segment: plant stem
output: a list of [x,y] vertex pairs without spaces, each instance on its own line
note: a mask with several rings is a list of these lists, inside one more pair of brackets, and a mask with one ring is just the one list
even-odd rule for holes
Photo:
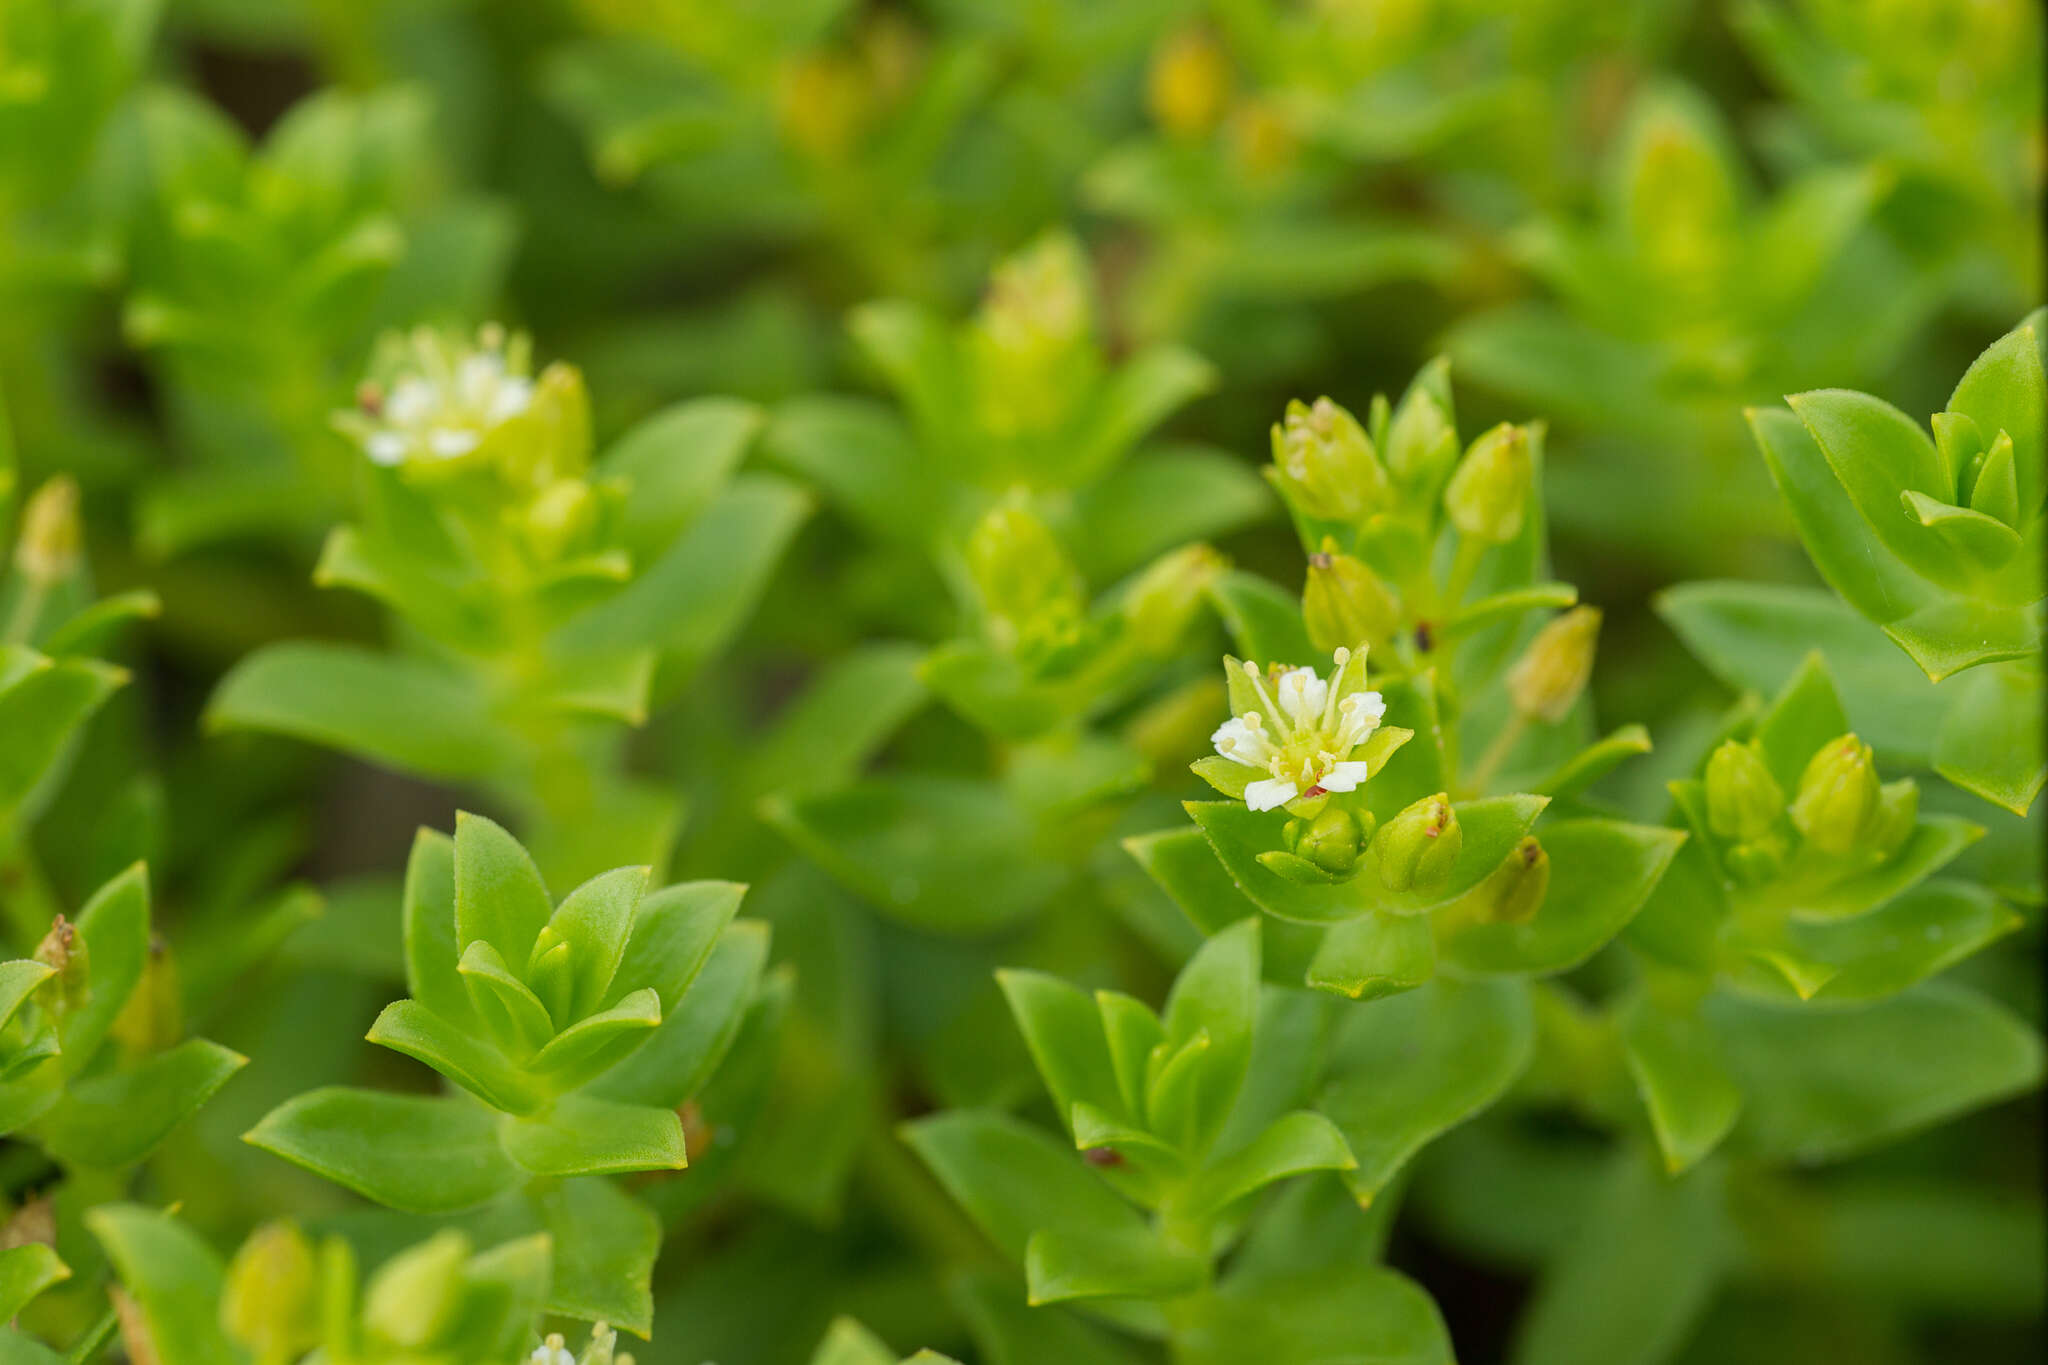
[[1514,712],[1497,733],[1478,761],[1466,786],[1471,795],[1482,795],[1523,734],[1527,719],[1519,712]]

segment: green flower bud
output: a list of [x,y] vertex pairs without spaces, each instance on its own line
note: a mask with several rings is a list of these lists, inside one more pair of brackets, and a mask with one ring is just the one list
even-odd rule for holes
[[1917,822],[1919,799],[1917,784],[1910,779],[1900,779],[1882,786],[1877,811],[1866,833],[1866,844],[1887,858],[1900,847],[1911,834]]
[[970,328],[978,415],[987,432],[1002,439],[1060,429],[1096,379],[1100,360],[1094,341],[1094,310],[1089,266],[1072,236],[1052,232],[997,266],[985,298]]
[[1523,923],[1534,917],[1545,899],[1550,879],[1550,862],[1546,851],[1535,836],[1525,836],[1517,844],[1503,864],[1489,878],[1489,919],[1502,923]]
[[1082,588],[1079,576],[1049,527],[1037,516],[1024,496],[1012,496],[990,508],[971,531],[966,548],[967,569],[988,616],[991,633],[1000,647],[1013,647],[1029,626],[1046,616],[1072,617],[1080,611]]
[[1754,748],[1731,739],[1718,747],[1708,761],[1705,777],[1705,792],[1710,826],[1714,833],[1726,839],[1753,841],[1770,829],[1785,810],[1785,795]]
[[1157,654],[1170,652],[1201,608],[1208,588],[1226,566],[1226,561],[1210,546],[1198,543],[1181,547],[1156,559],[1140,573],[1123,599],[1123,613],[1134,637],[1146,651]]
[[1388,436],[1388,463],[1395,479],[1407,487],[1430,487],[1458,457],[1457,433],[1447,413],[1432,393],[1418,385],[1406,396],[1394,414]]
[[1462,534],[1490,543],[1506,543],[1520,532],[1531,490],[1532,466],[1527,430],[1522,427],[1502,422],[1475,440],[1449,482],[1444,501],[1454,524]]
[[1507,674],[1507,687],[1511,703],[1521,716],[1553,724],[1562,721],[1582,694],[1590,678],[1602,614],[1596,607],[1578,606],[1554,618],[1539,631]]
[[528,542],[536,555],[544,561],[558,559],[588,534],[597,521],[598,499],[590,485],[580,479],[563,479],[547,486],[532,501],[525,514],[525,529]]
[[1272,428],[1273,460],[1284,488],[1304,513],[1320,519],[1357,523],[1384,506],[1391,495],[1387,477],[1367,433],[1350,412],[1325,397],[1308,406],[1297,400],[1289,402],[1282,422]]
[[1389,821],[1373,840],[1372,846],[1377,852],[1381,881],[1388,890],[1398,892],[1415,891],[1427,893],[1444,885],[1462,850],[1462,830],[1445,792],[1415,801]]
[[1336,552],[1335,541],[1326,537],[1320,552],[1311,556],[1303,597],[1303,611],[1309,638],[1318,650],[1327,651],[1385,642],[1399,626],[1400,608],[1391,590],[1357,557]]
[[228,1336],[263,1361],[291,1361],[317,1343],[318,1275],[312,1246],[295,1223],[278,1220],[261,1226],[244,1242],[227,1269],[220,1305],[220,1324]]
[[1836,855],[1849,852],[1862,841],[1880,804],[1881,792],[1871,750],[1852,732],[1824,744],[1809,761],[1790,809],[1792,821],[1812,846]]
[[417,1350],[433,1346],[454,1322],[466,1295],[467,1281],[466,1265],[471,1249],[468,1237],[452,1229],[443,1231],[387,1260],[371,1278],[365,1292],[363,1322],[368,1331],[401,1348]]
[[76,481],[67,476],[57,476],[43,483],[24,505],[13,562],[27,584],[46,589],[68,578],[80,564],[82,536],[79,507],[80,495]]
[[1311,819],[1290,821],[1283,834],[1289,851],[1326,872],[1341,875],[1350,873],[1356,866],[1359,855],[1371,836],[1372,816],[1364,813],[1363,822],[1348,811],[1333,807],[1327,807]]
[[1726,861],[1729,872],[1744,886],[1755,887],[1770,881],[1782,870],[1787,850],[1783,836],[1768,832],[1752,840],[1735,845],[1729,849]]

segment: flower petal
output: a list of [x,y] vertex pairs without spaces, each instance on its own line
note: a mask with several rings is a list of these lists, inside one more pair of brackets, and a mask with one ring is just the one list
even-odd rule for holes
[[1245,790],[1245,799],[1248,807],[1256,813],[1273,809],[1295,798],[1299,793],[1298,787],[1292,782],[1278,778],[1268,778],[1248,784]]
[[1347,761],[1336,764],[1329,773],[1321,778],[1318,785],[1329,792],[1350,792],[1369,777],[1369,765],[1360,761]]

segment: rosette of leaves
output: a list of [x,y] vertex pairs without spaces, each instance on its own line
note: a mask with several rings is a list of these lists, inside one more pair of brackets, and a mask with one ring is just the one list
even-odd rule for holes
[[[1842,389],[1793,395],[1790,409],[1758,409],[1749,414],[1759,443],[1816,568],[1841,597],[1909,656],[1937,687],[1919,697],[1915,723],[1925,735],[1929,701],[1940,714],[1925,752],[1935,771],[1982,798],[2024,815],[2048,778],[2039,707],[2044,579],[2041,559],[2048,483],[2048,379],[2043,376],[2048,314],[2036,312],[1978,356],[1932,423],[1934,436],[1881,398]],[[1764,601],[1761,620],[1783,617]]]
[[1621,1048],[1668,1166],[1683,1170],[1731,1138],[1743,1153],[1806,1162],[1841,1156],[2033,1084],[2041,1070],[2041,1043],[2023,1022],[1986,996],[1933,978],[2020,926],[2015,912],[1982,883],[1936,875],[1983,834],[1981,826],[1952,816],[1920,814],[1914,781],[1880,782],[1870,750],[1854,734],[1823,663],[1815,654],[1762,714],[1740,713],[1696,776],[1673,782],[1671,794],[1692,836],[1627,936],[1646,968],[1638,987],[1615,1003]]
[[451,315],[473,316],[490,302],[510,247],[510,232],[501,210],[481,202],[425,192],[436,174],[428,103],[419,91],[395,88],[363,94],[321,92],[292,107],[256,148],[224,112],[168,86],[152,90],[141,106],[135,135],[148,151],[138,173],[138,204],[123,332],[161,378],[170,433],[188,468],[150,488],[139,511],[139,536],[145,550],[162,557],[221,538],[299,539],[318,533],[347,502],[353,460],[328,429],[328,412],[346,396],[365,347],[380,329]]
[[[1088,266],[1069,237],[1048,235],[999,268],[982,310],[957,327],[908,302],[873,304],[854,314],[855,339],[900,396],[909,421],[871,399],[795,399],[778,410],[763,441],[772,455],[807,476],[865,536],[844,581],[890,584],[893,626],[942,641],[917,664],[915,681],[995,741],[996,774],[887,774],[814,791],[771,792],[766,816],[807,856],[884,910],[921,927],[974,933],[1029,916],[1063,887],[1117,806],[1147,785],[1150,763],[1141,739],[1107,733],[1109,722],[1150,714],[1173,729],[1175,707],[1198,716],[1214,697],[1188,694],[1179,661],[1219,558],[1189,539],[1242,525],[1271,504],[1254,479],[1223,452],[1182,447],[1134,451],[1152,426],[1211,382],[1207,366],[1177,346],[1149,347],[1116,366],[1098,337]],[[871,592],[845,609],[871,611]]]
[[65,1172],[122,1173],[140,1162],[179,1124],[207,1101],[246,1061],[241,1055],[202,1038],[185,1038],[177,984],[165,946],[152,935],[148,873],[139,863],[100,888],[72,921],[58,917],[32,957],[0,963],[0,1131],[32,1141]]
[[2039,293],[2042,265],[2036,210],[2042,180],[2036,136],[2043,104],[2037,53],[2042,41],[2038,8],[2013,0],[1963,6],[1928,6],[1888,14],[1841,0],[1749,0],[1732,11],[1733,26],[1766,75],[1797,109],[1778,131],[1782,140],[1802,146],[1815,141],[1883,164],[1900,178],[1880,219],[1892,241],[1936,279],[1946,277],[1961,303],[1998,315]]
[[[1373,1356],[1446,1362],[1450,1347],[1434,1305],[1413,1283],[1375,1263],[1376,1244],[1350,1199],[1331,1186],[1297,1181],[1274,1201],[1253,1197],[1278,1181],[1358,1164],[1334,1123],[1301,1103],[1315,1082],[1317,1005],[1311,996],[1261,986],[1260,923],[1248,918],[1215,935],[1188,960],[1159,1014],[1132,997],[1105,990],[1092,998],[1055,978],[1032,972],[1005,973],[1002,986],[1072,1145],[1006,1114],[966,1109],[912,1122],[904,1135],[944,1185],[1023,1273],[1032,1305],[1077,1304],[1093,1316],[1168,1342],[1172,1359],[1191,1365],[1242,1359],[1253,1343],[1288,1360],[1317,1361]],[[1100,1336],[1074,1316],[1060,1330],[1085,1342]],[[1291,1259],[1306,1252],[1320,1265],[1297,1279]]]
[[454,839],[423,829],[408,865],[403,903],[408,997],[384,1008],[368,1040],[426,1063],[459,1089],[434,1097],[330,1086],[299,1096],[266,1116],[245,1139],[396,1210],[447,1215],[487,1206],[484,1226],[516,1232],[538,1226],[553,1236],[555,1267],[549,1303],[554,1311],[617,1322],[645,1334],[652,1319],[648,1280],[660,1233],[652,1213],[602,1177],[617,1172],[682,1170],[688,1159],[680,1107],[702,1091],[746,1020],[766,954],[766,936],[756,926],[730,923],[745,889],[728,882],[689,882],[647,892],[648,868],[622,868],[592,878],[555,904],[530,856],[505,830],[483,817],[462,815]]
[[[273,731],[331,747],[413,775],[489,788],[520,811],[551,874],[574,879],[629,859],[665,866],[681,815],[674,793],[621,772],[622,729],[641,724],[740,628],[809,506],[803,492],[773,475],[734,474],[759,421],[749,406],[717,398],[678,404],[628,431],[593,461],[586,394],[577,371],[559,362],[528,378],[521,339],[487,327],[472,346],[427,333],[390,339],[357,410],[339,417],[359,442],[360,519],[330,533],[314,579],[370,596],[390,611],[401,645],[389,650],[299,641],[268,645],[243,660],[219,684],[206,715],[211,728]],[[467,396],[471,377],[490,402],[475,407]]]

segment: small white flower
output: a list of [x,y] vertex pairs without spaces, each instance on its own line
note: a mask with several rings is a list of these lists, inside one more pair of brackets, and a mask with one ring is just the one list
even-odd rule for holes
[[1220,757],[1271,775],[1246,784],[1243,797],[1252,811],[1271,810],[1306,794],[1353,791],[1370,776],[1369,764],[1349,757],[1378,727],[1387,710],[1380,692],[1363,690],[1363,656],[1354,659],[1349,649],[1338,649],[1327,681],[1311,668],[1299,667],[1282,672],[1268,692],[1263,674],[1254,663],[1240,664],[1264,710],[1234,716],[1216,729],[1211,741]]
[[527,341],[493,324],[479,329],[473,345],[464,345],[422,327],[398,344],[381,367],[389,374],[388,383],[368,382],[362,387],[358,408],[335,415],[336,426],[359,442],[372,462],[391,467],[413,460],[440,461],[456,459],[475,451],[496,427],[523,414],[534,400],[534,384],[527,374]]
[[575,1357],[566,1347],[564,1336],[558,1333],[551,1333],[544,1340],[542,1344],[534,1349],[529,1357],[530,1365],[575,1365]]

